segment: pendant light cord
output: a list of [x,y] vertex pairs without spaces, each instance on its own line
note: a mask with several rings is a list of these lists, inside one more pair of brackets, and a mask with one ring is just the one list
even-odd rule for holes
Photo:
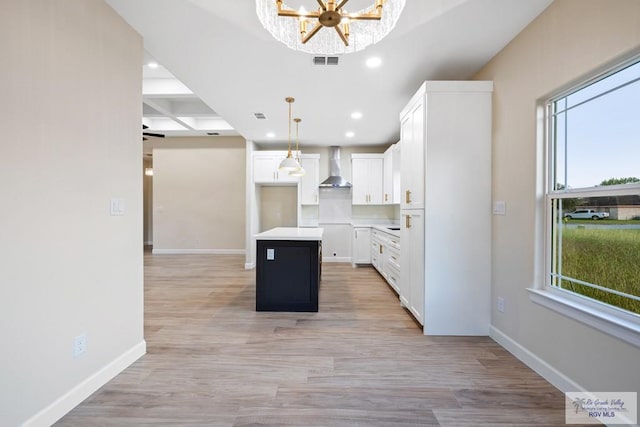
[[292,157],[291,148],[291,127],[292,113],[292,109],[291,105],[293,101],[294,103],[294,98],[290,97],[289,97],[285,99],[289,104],[289,109],[288,130],[288,152],[287,156],[288,158]]

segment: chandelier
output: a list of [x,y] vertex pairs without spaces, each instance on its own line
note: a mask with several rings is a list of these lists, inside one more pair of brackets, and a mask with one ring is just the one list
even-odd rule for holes
[[380,41],[393,29],[405,5],[405,0],[366,0],[374,3],[367,8],[354,12],[348,12],[345,7],[350,0],[304,0],[311,4],[315,3],[319,4],[318,10],[308,11],[302,7],[297,10],[290,8],[281,0],[256,0],[256,12],[263,26],[278,40],[292,49],[313,54],[332,55],[356,52]]

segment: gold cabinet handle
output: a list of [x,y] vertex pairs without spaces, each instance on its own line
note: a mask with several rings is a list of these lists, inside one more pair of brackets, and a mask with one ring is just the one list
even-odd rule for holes
[[410,190],[406,190],[406,198],[405,196],[406,203],[411,203],[411,192]]
[[384,200],[385,202],[388,201],[388,195],[389,194],[385,193]]
[[406,215],[405,220],[405,228],[409,229],[410,227],[411,229],[411,219],[410,215]]
[[379,253],[382,254],[383,252],[383,245],[380,245],[379,248]]

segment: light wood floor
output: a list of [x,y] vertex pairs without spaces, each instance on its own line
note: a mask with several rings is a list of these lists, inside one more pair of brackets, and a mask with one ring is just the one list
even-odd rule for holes
[[319,313],[255,313],[255,270],[244,271],[244,256],[167,255],[145,255],[145,260],[145,337],[149,353],[86,400],[56,424],[62,426],[200,425],[207,426],[293,425],[298,426],[390,426],[413,425],[473,426],[506,425],[563,425],[565,396],[487,337],[425,337],[409,315],[400,306],[396,295],[372,267],[352,268],[349,264],[323,264]]

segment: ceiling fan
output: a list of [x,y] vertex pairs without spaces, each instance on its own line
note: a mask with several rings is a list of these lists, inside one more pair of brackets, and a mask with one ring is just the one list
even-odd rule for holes
[[142,136],[143,134],[143,141],[149,139],[144,136],[154,137],[163,138],[166,136],[164,134],[148,132],[144,132],[144,130],[148,129],[148,126],[143,124],[142,127],[143,131]]

